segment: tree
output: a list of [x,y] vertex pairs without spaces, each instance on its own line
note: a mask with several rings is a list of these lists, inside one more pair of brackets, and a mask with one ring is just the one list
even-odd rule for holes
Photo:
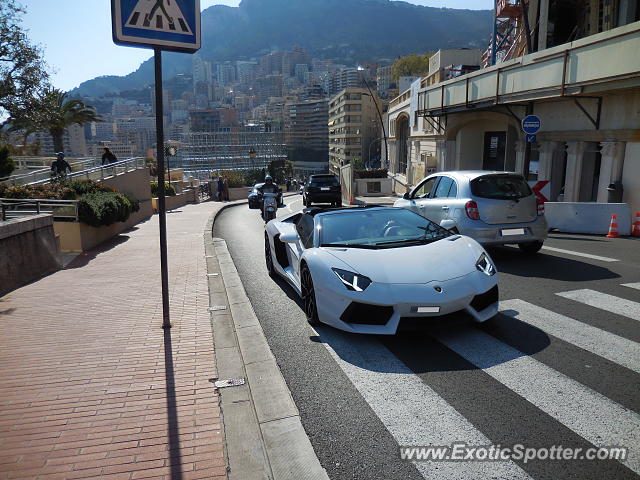
[[394,63],[392,67],[392,78],[393,82],[397,83],[399,78],[403,76],[411,76],[426,75],[429,70],[429,60],[433,53],[429,53],[424,55],[412,55],[401,58]]
[[31,44],[26,34],[21,28],[20,19],[25,10],[13,0],[1,0],[0,5],[0,130],[17,117],[23,113],[29,111],[30,103],[47,84],[48,80],[48,74],[39,48]]
[[37,126],[48,131],[53,140],[55,152],[60,152],[64,150],[63,141],[63,136],[67,128],[73,124],[82,126],[86,123],[102,120],[93,107],[77,99],[67,99],[67,93],[55,88],[47,88],[38,102],[38,118],[36,121]]
[[8,146],[3,146],[5,147],[0,147],[0,178],[7,177],[14,171],[16,167],[14,162],[9,156],[10,152]]

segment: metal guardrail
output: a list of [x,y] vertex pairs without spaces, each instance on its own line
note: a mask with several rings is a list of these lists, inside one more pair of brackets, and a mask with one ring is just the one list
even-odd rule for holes
[[0,198],[0,221],[6,221],[12,219],[41,214],[49,214],[53,215],[54,219],[60,219],[70,221],[79,221],[78,212],[78,200],[72,200],[31,199],[12,199]]
[[[98,180],[103,180],[104,178],[137,169],[145,166],[145,159],[142,157],[135,157],[108,164],[103,166],[98,164],[101,159],[91,158],[72,163],[72,172],[66,175],[66,178],[79,178]],[[49,167],[22,175],[0,179],[0,183],[12,185],[28,185],[45,184],[50,182],[52,178],[52,173]]]

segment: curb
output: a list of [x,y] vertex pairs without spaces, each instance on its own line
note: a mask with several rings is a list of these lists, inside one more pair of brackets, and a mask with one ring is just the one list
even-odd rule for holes
[[213,331],[218,378],[222,380],[242,378],[247,382],[243,385],[219,389],[228,473],[229,480],[270,480],[291,479],[328,480],[328,475],[320,464],[301,422],[299,412],[267,342],[263,331],[245,291],[232,258],[223,239],[213,238],[213,226],[218,215],[227,208],[248,203],[246,200],[226,204],[213,214],[205,226],[204,239],[208,278],[211,322]]

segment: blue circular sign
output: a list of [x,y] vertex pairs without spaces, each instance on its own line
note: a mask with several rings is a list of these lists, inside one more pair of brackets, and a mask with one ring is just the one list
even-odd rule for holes
[[540,130],[541,126],[541,121],[539,117],[535,115],[527,115],[522,121],[522,130],[527,134],[531,135],[535,134]]

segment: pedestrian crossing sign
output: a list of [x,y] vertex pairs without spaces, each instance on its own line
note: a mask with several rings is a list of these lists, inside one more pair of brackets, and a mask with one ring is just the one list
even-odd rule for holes
[[165,49],[191,53],[196,51],[201,47],[200,24],[200,0],[112,0],[112,16],[113,38],[116,44]]

